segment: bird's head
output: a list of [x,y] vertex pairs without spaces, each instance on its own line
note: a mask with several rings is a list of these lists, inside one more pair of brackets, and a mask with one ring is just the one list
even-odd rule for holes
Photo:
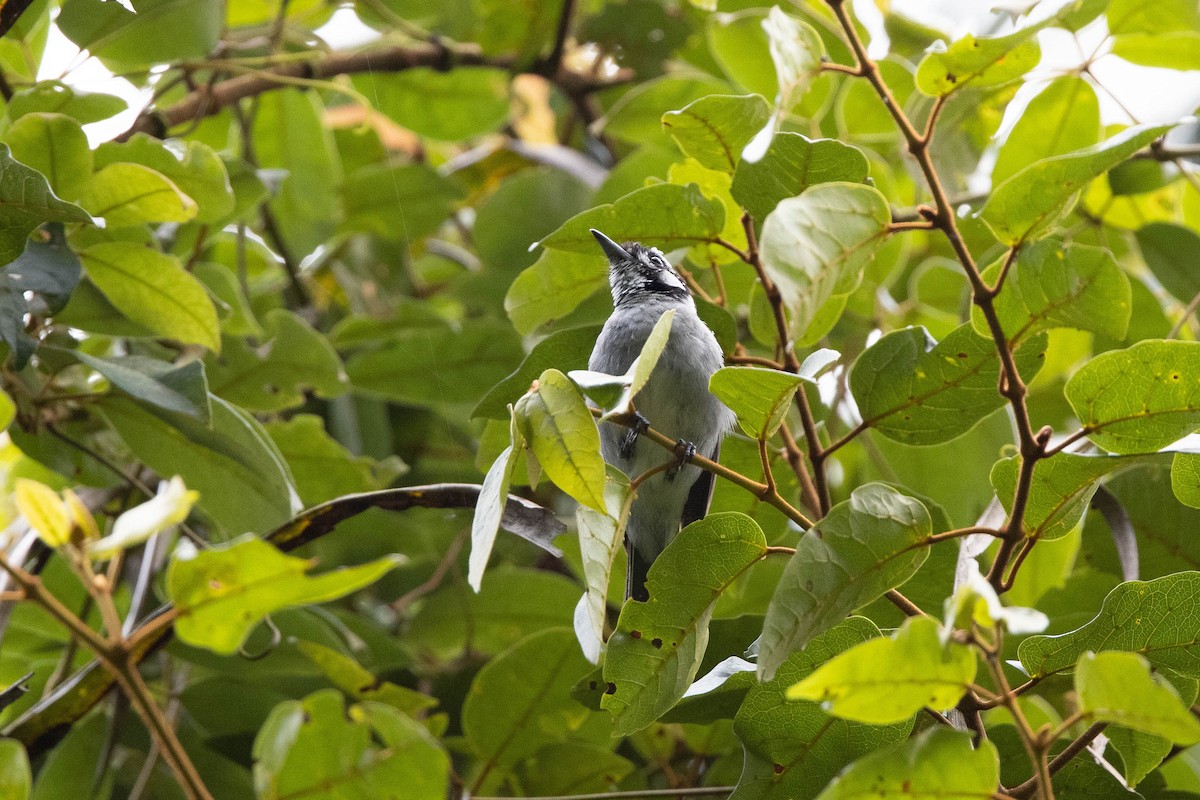
[[610,284],[614,306],[656,298],[682,300],[689,299],[690,295],[683,281],[658,249],[633,242],[619,244],[598,230],[590,230],[607,256],[610,266]]

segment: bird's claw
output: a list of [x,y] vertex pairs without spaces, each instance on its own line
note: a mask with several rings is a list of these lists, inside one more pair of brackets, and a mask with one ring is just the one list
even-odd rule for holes
[[631,412],[630,429],[623,438],[619,447],[619,454],[622,459],[627,460],[632,459],[634,451],[639,435],[646,432],[650,428],[649,421],[637,411]]
[[668,480],[673,480],[681,468],[691,462],[695,456],[697,451],[693,443],[684,440],[680,440],[676,443],[674,451],[676,458],[676,463],[666,471],[666,476]]

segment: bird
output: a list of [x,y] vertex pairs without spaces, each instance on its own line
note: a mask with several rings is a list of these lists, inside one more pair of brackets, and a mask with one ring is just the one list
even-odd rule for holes
[[665,462],[662,447],[638,439],[648,425],[677,440],[678,464],[643,481],[631,507],[624,536],[628,559],[626,598],[646,602],[650,596],[645,582],[651,565],[682,527],[706,516],[712,495],[714,475],[690,463],[696,452],[716,461],[723,435],[734,426],[734,414],[708,389],[711,376],[724,365],[723,352],[710,328],[701,320],[689,290],[660,250],[633,242],[619,244],[595,228],[590,230],[609,261],[609,280],[614,308],[598,336],[587,367],[592,371],[619,375],[628,370],[664,311],[675,310],[667,343],[647,383],[633,399],[636,421],[631,429],[612,423],[600,425],[601,454],[606,462],[633,478]]

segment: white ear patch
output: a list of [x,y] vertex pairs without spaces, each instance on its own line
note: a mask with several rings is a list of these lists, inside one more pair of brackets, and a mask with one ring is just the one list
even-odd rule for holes
[[657,279],[659,282],[675,288],[686,289],[685,285],[675,273],[672,270],[668,269],[667,270],[663,270]]

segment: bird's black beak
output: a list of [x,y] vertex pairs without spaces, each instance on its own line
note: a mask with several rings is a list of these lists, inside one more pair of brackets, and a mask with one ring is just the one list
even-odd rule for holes
[[591,234],[593,235],[605,253],[610,262],[615,263],[631,258],[629,253],[616,242],[601,232],[595,229],[590,229]]

